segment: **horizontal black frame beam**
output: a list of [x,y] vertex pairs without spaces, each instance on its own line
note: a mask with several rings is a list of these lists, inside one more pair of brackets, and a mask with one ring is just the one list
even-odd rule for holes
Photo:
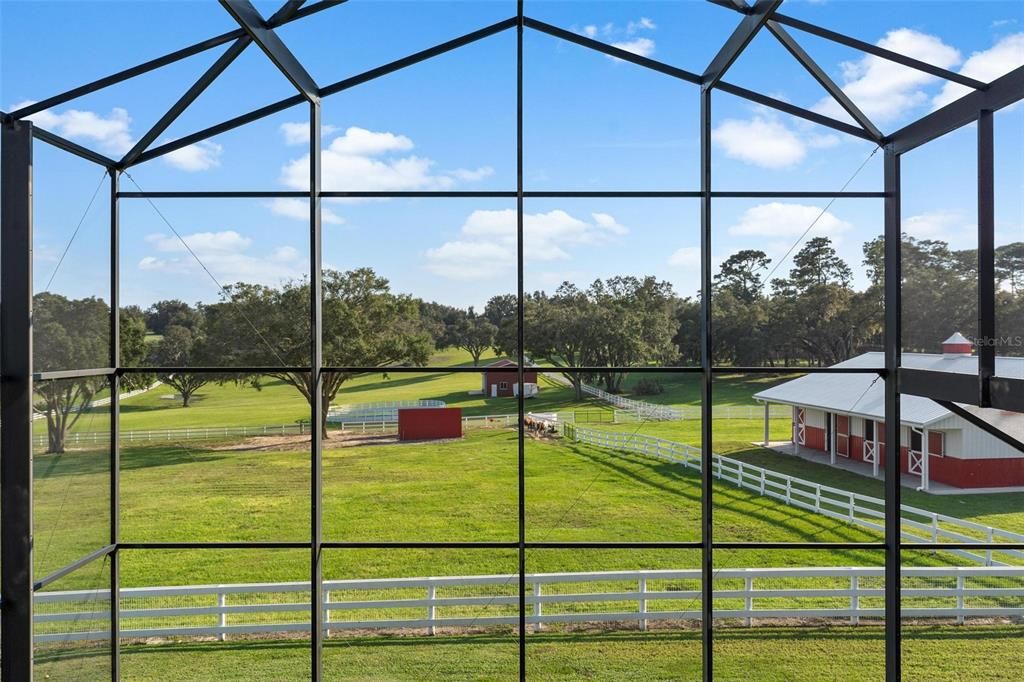
[[[75,370],[68,371],[71,375],[92,376],[104,374],[204,373],[227,374],[267,374],[289,372],[309,372],[311,367],[267,366],[219,367],[163,367],[122,367],[117,369]],[[491,372],[515,374],[518,368],[512,366],[498,367],[457,365],[453,366],[393,366],[389,367],[343,366],[324,366],[322,372],[359,374],[374,373],[474,373]],[[711,368],[715,374],[872,374],[885,375],[886,371],[883,367],[819,367],[783,366],[777,367],[747,366],[726,366],[716,365]],[[641,366],[633,367],[611,366],[563,367],[551,365],[529,365],[529,371],[556,373],[588,373],[609,372],[632,373],[688,373],[699,374],[703,369],[698,366]],[[44,379],[75,377],[63,376],[65,372],[49,372],[37,375]],[[958,375],[973,378],[973,375]]]
[[38,591],[83,567],[95,561],[106,557],[117,551],[117,545],[113,544],[109,544],[49,574],[33,584],[33,591]]
[[1021,66],[991,82],[985,89],[972,92],[934,111],[888,136],[887,140],[896,152],[902,154],[977,120],[982,111],[998,111],[1024,98],[1024,66]]
[[978,378],[976,374],[967,374],[907,368],[900,368],[897,373],[898,389],[900,393],[929,398],[937,401],[942,400],[972,404],[977,404],[979,396]]
[[[254,191],[234,190],[190,191],[185,190],[165,191],[122,191],[118,193],[118,199],[144,199],[271,198],[309,198],[310,193],[303,191],[273,190]],[[516,198],[516,190],[479,190],[449,191],[439,190],[435,191],[320,191],[321,198],[370,198],[393,199],[418,198]],[[635,190],[613,191],[592,190],[588,191],[566,190],[524,190],[523,198],[600,198],[621,199],[648,198],[700,198],[704,194],[698,190]],[[808,198],[883,199],[888,195],[881,191],[863,191],[717,190],[710,193],[712,199]]]
[[[442,549],[464,549],[468,550],[487,549],[519,549],[520,543],[514,540],[510,541],[325,541],[321,542],[322,549],[370,549],[393,550]],[[121,542],[116,547],[117,551],[224,549],[235,550],[310,549],[311,542],[288,542],[228,541],[224,542]],[[534,541],[526,540],[524,544],[526,549],[702,549],[701,541]],[[840,550],[885,550],[885,543],[875,542],[769,542],[723,541],[713,543],[714,548],[730,550],[819,550],[823,549]],[[964,548],[984,549],[992,543],[962,544]],[[927,545],[931,550],[937,547],[954,549],[961,546],[951,544]],[[1013,549],[1015,545],[1007,544],[992,545],[992,548]]]
[[997,376],[993,376],[988,380],[989,396],[992,407],[1016,412],[1024,412],[1024,379]]
[[113,368],[89,368],[85,369],[78,369],[37,372],[33,374],[33,381],[43,381],[69,379],[76,379],[100,376],[114,376],[118,371]]

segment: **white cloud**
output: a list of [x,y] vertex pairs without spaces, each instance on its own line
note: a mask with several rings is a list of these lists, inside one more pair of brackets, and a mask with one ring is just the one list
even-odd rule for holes
[[643,57],[651,57],[655,52],[656,45],[654,41],[646,37],[642,37],[627,41],[612,42],[612,46]]
[[252,240],[232,230],[215,232],[203,232],[182,236],[195,258],[175,235],[161,233],[148,235],[145,239],[160,255],[146,255],[136,264],[139,270],[170,275],[185,275],[205,278],[204,265],[220,283],[226,285],[241,281],[268,284],[276,284],[285,279],[300,277],[305,273],[304,263],[298,251],[288,246],[276,248],[266,257],[253,256],[247,253],[252,244]]
[[[266,205],[274,214],[293,219],[305,221],[309,221],[309,203],[308,199],[279,197],[268,203]],[[321,205],[321,223],[339,225],[344,224],[345,220],[333,211]]]
[[372,156],[390,152],[411,150],[414,146],[412,140],[403,135],[398,135],[388,132],[376,132],[357,127],[349,127],[342,136],[335,138],[330,145],[330,150],[339,154]]
[[681,247],[671,254],[668,261],[670,265],[677,267],[693,268],[700,266],[701,252],[700,247]]
[[954,231],[950,228],[963,226],[963,216],[957,211],[933,211],[908,217],[903,220],[903,231],[915,239],[941,239],[947,241]]
[[477,169],[459,169],[449,172],[452,176],[461,181],[468,182],[473,182],[481,180],[494,175],[494,169],[488,165]]
[[[344,189],[368,191],[397,191],[449,189],[459,182],[479,179],[494,172],[490,168],[467,169],[439,172],[434,171],[435,161],[414,155],[398,156],[393,153],[410,151],[414,145],[408,137],[388,132],[376,132],[352,126],[340,136],[333,139],[322,152],[322,186],[327,189]],[[281,172],[281,182],[291,189],[308,190],[308,159],[307,155],[286,163]]]
[[[280,129],[287,145],[294,146],[308,144],[310,131],[308,122],[285,122],[280,125]],[[321,136],[328,136],[334,133],[339,129],[335,126],[326,124],[321,124]]]
[[174,235],[159,233],[147,235],[145,240],[161,252],[182,252],[187,251],[186,246],[199,255],[243,250],[251,246],[252,240],[233,230],[227,230],[216,232],[203,232],[187,235],[183,235],[181,239]]
[[[27,118],[48,131],[76,141],[93,142],[103,151],[115,154],[125,154],[134,144],[130,131],[131,119],[125,109],[115,106],[107,116],[90,111],[71,109],[58,113],[49,109],[33,114]],[[34,103],[30,100],[13,105],[15,110]]]
[[220,159],[223,149],[221,145],[207,139],[171,152],[162,157],[164,162],[177,168],[189,172],[203,171],[220,165]]
[[[517,242],[517,222],[515,210],[477,210],[470,214],[462,226],[458,238],[426,252],[427,267],[430,272],[449,279],[464,280],[484,279],[498,275],[515,266]],[[571,215],[563,210],[557,209],[545,213],[527,214],[523,216],[524,240],[524,257],[532,262],[545,262],[569,260],[571,247],[583,244],[605,243],[615,235],[624,234],[628,230],[609,214],[597,213],[591,215],[592,223]]]
[[655,23],[650,19],[646,17],[642,17],[638,20],[628,22],[626,29],[627,35],[633,35],[642,30],[652,30],[656,29]]
[[[656,47],[655,41],[648,37],[637,37],[638,33],[653,31],[658,27],[650,18],[644,17],[628,21],[625,26],[620,26],[612,22],[607,23],[600,27],[595,24],[588,24],[580,28],[576,26],[571,27],[572,31],[593,39],[602,39],[609,42],[612,46],[643,57],[650,57],[655,53]],[[620,61],[619,59],[608,55],[609,60]]]
[[806,154],[806,145],[797,134],[782,123],[772,118],[756,115],[750,120],[728,119],[712,131],[712,141],[723,149],[727,156],[767,168],[782,168],[794,166],[802,161]]
[[[1024,33],[1017,33],[999,40],[991,49],[973,53],[964,63],[960,70],[961,74],[987,83],[1024,64]],[[932,101],[933,108],[938,108],[955,100],[973,90],[965,86],[947,81],[942,90]]]
[[790,203],[773,202],[755,206],[743,212],[738,222],[727,229],[728,233],[733,236],[752,236],[776,238],[781,237],[799,237],[813,222],[816,235],[833,237],[852,228],[851,224],[838,218],[828,211],[822,214],[819,207]]
[[[927,103],[929,97],[923,88],[938,81],[936,77],[869,54],[859,60],[841,63],[843,78],[842,89],[865,114],[876,123],[892,121]],[[961,62],[960,52],[937,37],[907,28],[890,30],[876,45],[943,68],[951,68]],[[847,120],[850,116],[830,97],[826,96],[814,106],[816,111]]]

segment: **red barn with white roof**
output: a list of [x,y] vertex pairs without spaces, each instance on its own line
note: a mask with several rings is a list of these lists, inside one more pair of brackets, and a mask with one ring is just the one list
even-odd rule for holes
[[[884,354],[872,351],[839,363],[834,367],[847,368],[865,367],[865,374],[810,374],[757,393],[754,398],[766,404],[784,404],[792,407],[792,441],[798,447],[818,451],[835,463],[840,458],[868,463],[876,476],[882,468],[887,454],[884,424],[884,381],[870,369],[884,366]],[[1003,488],[1024,486],[1024,453],[928,398],[901,394],[900,471],[921,477],[921,487],[926,490],[933,481],[961,488]],[[971,341],[957,332],[944,342],[941,354],[903,353],[902,367],[977,375],[978,364]],[[966,409],[1019,440],[1024,440],[1024,414],[962,405]],[[996,357],[996,376],[1024,377],[1024,357]]]

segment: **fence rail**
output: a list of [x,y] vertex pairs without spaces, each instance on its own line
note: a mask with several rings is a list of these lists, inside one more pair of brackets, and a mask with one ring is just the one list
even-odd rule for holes
[[[327,581],[323,584],[324,631],[425,629],[433,635],[437,629],[517,625],[518,616],[517,574]],[[309,631],[309,587],[308,582],[130,588],[119,590],[121,636],[128,639],[158,637],[219,637],[261,633]],[[700,569],[527,574],[527,624],[538,630],[549,624],[612,622],[645,628],[652,622],[700,620],[701,570]],[[754,619],[835,619],[852,625],[883,617],[884,567],[829,567],[825,568],[738,568],[715,571],[715,619],[740,619],[749,627]],[[903,617],[919,619],[1024,618],[1024,567],[909,567],[902,569]],[[109,639],[109,591],[83,590],[36,593],[34,617],[37,643]]]
[[[712,454],[712,475],[717,479],[777,500],[789,505],[884,533],[884,500],[783,474],[738,460]],[[983,542],[1024,542],[1024,535],[901,504],[902,538],[917,542],[933,542],[940,547],[943,540],[960,543]],[[700,448],[651,436],[579,427],[572,424],[564,424],[563,435],[576,441],[604,448],[637,453],[673,462],[698,471],[701,466]],[[997,553],[1001,559],[1024,560],[1024,552],[1010,549],[973,552],[953,549],[946,551],[988,566],[1006,564],[992,556]]]
[[683,412],[678,408],[664,405],[660,405],[632,399],[610,393],[591,385],[583,383],[581,387],[583,392],[615,407],[626,411],[635,413],[639,418],[650,421],[672,421],[684,419]]

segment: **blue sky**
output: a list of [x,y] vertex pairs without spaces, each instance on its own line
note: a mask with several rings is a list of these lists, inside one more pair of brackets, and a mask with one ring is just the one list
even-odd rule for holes
[[[515,35],[509,31],[323,100],[325,189],[515,189]],[[525,181],[527,190],[698,189],[697,87],[538,33],[528,31],[525,40]],[[514,200],[423,199],[325,203],[324,262],[334,268],[375,267],[401,291],[458,305],[482,305],[490,295],[515,291]],[[0,2],[0,107],[8,110],[235,27],[214,2],[12,2]],[[565,278],[581,284],[614,274],[657,275],[691,296],[698,284],[698,205],[691,199],[576,200],[527,200],[526,287],[551,289]],[[1024,62],[1024,6],[1017,2],[789,2],[784,12],[986,81]],[[322,86],[515,14],[515,2],[355,1],[281,28],[279,33]],[[871,155],[871,144],[717,93],[713,105],[715,190],[836,190]],[[157,200],[156,205],[222,284],[243,279],[272,283],[306,274],[308,244],[301,202],[237,200]],[[303,189],[307,109],[303,105],[130,170],[133,179],[145,189]],[[537,2],[525,3],[530,16],[696,72],[702,71],[740,16],[702,2]],[[220,54],[212,51],[42,113],[39,124],[109,155],[121,155]],[[976,204],[974,130],[967,127],[908,155],[904,162],[904,229],[917,237],[945,238],[958,248],[973,247]],[[219,292],[147,201],[124,200],[121,207],[123,301],[144,306],[159,298],[213,301]],[[937,80],[795,31],[797,39],[883,131],[892,131],[963,93]],[[36,284],[43,290],[100,180],[101,169],[40,144],[36,148]],[[825,206],[825,200],[715,200],[713,256],[717,262],[740,248],[760,248],[779,259]],[[173,139],[294,93],[261,52],[252,46],[160,139]],[[728,81],[842,118],[821,89],[768,34],[762,34],[729,71]],[[1024,239],[1024,105],[997,114],[997,239],[1002,243]],[[69,296],[108,296],[106,234],[109,220],[103,187],[50,287]],[[808,236],[828,235],[859,274],[862,243],[881,232],[881,200],[835,201]],[[873,156],[849,189],[881,190],[881,154]],[[260,2],[264,15],[274,12],[274,2]]]

